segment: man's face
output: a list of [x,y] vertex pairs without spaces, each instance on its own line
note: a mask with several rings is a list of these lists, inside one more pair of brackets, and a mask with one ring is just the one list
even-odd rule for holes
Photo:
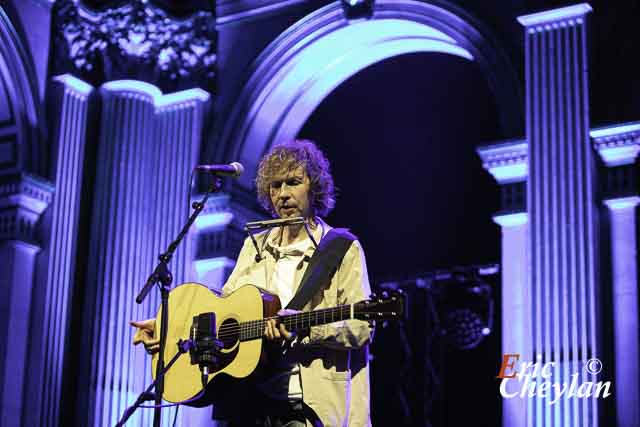
[[289,172],[284,172],[280,175],[276,175],[270,184],[270,195],[271,201],[277,214],[280,218],[303,217],[309,217],[311,214],[309,199],[310,181],[303,167],[299,166],[298,168]]

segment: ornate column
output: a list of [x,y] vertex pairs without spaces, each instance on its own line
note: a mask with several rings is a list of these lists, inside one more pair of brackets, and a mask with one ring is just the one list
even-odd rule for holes
[[[518,21],[525,27],[525,70],[529,177],[527,185],[527,208],[530,232],[529,247],[530,285],[532,294],[531,319],[533,353],[535,362],[556,362],[551,374],[554,382],[571,382],[571,374],[578,373],[578,384],[595,379],[583,369],[586,360],[600,356],[599,312],[598,307],[599,281],[598,242],[594,179],[594,156],[589,137],[587,29],[587,15],[592,9],[587,3],[519,17]],[[562,399],[550,406],[551,394],[546,397],[531,399],[527,425],[546,426],[557,425],[598,426],[598,399]]]
[[611,255],[611,281],[612,287],[615,375],[617,427],[640,426],[640,353],[638,332],[640,328],[640,314],[638,310],[638,250],[636,208],[640,200],[638,192],[638,180],[636,160],[640,149],[640,122],[593,130],[591,134],[595,146],[606,167],[605,171],[604,202],[609,211]]
[[[157,256],[177,233],[186,219],[189,208],[189,194],[188,177],[199,153],[204,113],[210,96],[203,91],[195,89],[163,96],[155,86],[137,81],[113,81],[101,86],[102,101],[101,134],[97,165],[84,319],[92,327],[83,338],[87,364],[82,368],[84,384],[79,387],[79,414],[86,414],[83,423],[87,425],[113,425],[149,381],[150,359],[141,349],[132,350],[131,344],[133,329],[128,326],[128,320],[154,316],[159,302],[155,289],[141,306],[134,303],[134,298],[154,266]],[[170,264],[175,284],[181,283],[188,273],[190,249],[188,241],[179,248]],[[130,422],[150,426],[152,412],[139,410]],[[166,410],[163,425],[170,425],[174,410]]]
[[[162,96],[155,101],[155,111],[154,126],[157,141],[154,148],[157,152],[154,156],[156,163],[152,165],[151,178],[153,180],[155,216],[154,246],[152,250],[154,257],[165,250],[187,219],[191,211],[191,198],[187,180],[192,169],[198,161],[206,111],[209,106],[210,95],[201,89],[191,89]],[[174,256],[175,268],[184,274],[175,277],[183,282],[189,275],[194,254],[192,238],[185,238]],[[192,228],[189,233],[192,235],[196,229]],[[174,281],[174,285],[181,283]]]
[[[501,245],[502,319],[502,353],[519,353],[523,359],[532,360],[532,353],[530,319],[530,308],[532,304],[532,297],[528,285],[528,215],[526,205],[526,182],[528,173],[527,160],[527,143],[523,140],[514,140],[483,147],[477,150],[485,169],[492,174],[501,187],[501,210],[492,218],[501,227],[502,235]],[[503,399],[503,427],[526,426],[526,401],[519,399]],[[514,393],[518,387],[518,382],[508,382],[507,392]]]
[[50,203],[53,189],[50,184],[29,175],[15,175],[10,177],[4,175],[0,190],[0,257],[2,264],[0,271],[0,346],[3,350],[0,355],[0,425],[26,425],[24,416],[25,404],[23,397],[26,382],[29,338],[34,330],[29,323],[29,314],[31,310],[36,257],[41,248],[36,228],[42,214]]
[[44,247],[38,262],[37,293],[32,314],[32,324],[39,325],[31,335],[31,343],[29,379],[29,396],[40,396],[28,400],[29,410],[25,412],[26,425],[58,425],[61,421],[59,417],[62,384],[63,366],[66,352],[65,343],[67,339],[69,307],[75,276],[83,179],[86,147],[90,125],[94,121],[91,96],[93,87],[69,75],[54,77],[49,96],[53,110],[51,115],[52,131],[52,147],[56,150],[52,153],[53,175],[56,191],[51,207],[45,215],[42,229],[46,236]]

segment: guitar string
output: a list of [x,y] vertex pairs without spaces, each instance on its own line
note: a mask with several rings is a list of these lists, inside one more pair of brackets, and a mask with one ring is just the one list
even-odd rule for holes
[[[240,339],[245,338],[256,338],[263,335],[266,321],[272,319],[280,319],[286,323],[293,323],[295,329],[299,323],[311,322],[315,319],[317,321],[321,314],[324,318],[320,323],[331,323],[351,318],[351,305],[343,305],[341,306],[309,312],[296,313],[292,315],[278,316],[274,316],[266,318],[246,321],[233,325],[222,325],[219,329],[218,338],[225,338],[234,337],[240,334]],[[328,322],[326,318],[329,314],[332,318],[336,314],[340,316],[344,316],[344,318],[334,319]],[[241,336],[244,331],[246,336]]]
[[[260,319],[247,321],[234,325],[224,325],[219,328],[218,338],[231,337],[238,334],[238,330],[241,332],[249,332],[251,336],[259,332],[261,336],[264,332],[265,322],[271,319],[280,319],[284,322],[289,321],[289,323],[300,323],[304,324],[305,320],[309,322],[315,319],[316,321],[322,314],[324,322],[329,314],[332,318],[336,314],[343,316],[350,315],[350,304],[337,307],[310,312],[300,313],[284,317],[276,316]],[[339,318],[337,321],[344,320]]]
[[[240,332],[250,332],[250,336],[259,332],[263,335],[265,321],[267,320],[280,318],[280,315],[259,320],[246,321],[236,325],[221,326],[218,337],[229,337],[237,334],[237,330],[240,329]],[[326,319],[326,315],[329,314],[333,317],[334,314],[344,315],[349,313],[340,312],[349,309],[349,306],[341,306],[335,308],[312,312],[302,313],[295,315],[290,315],[281,320],[285,321],[289,321],[289,323],[304,323],[306,319],[307,322],[313,321],[313,317],[319,318],[322,314]],[[334,321],[339,321],[343,319],[339,319]]]
[[[298,313],[293,315],[279,316],[275,316],[262,319],[247,321],[234,325],[223,325],[219,330],[218,338],[225,338],[234,337],[240,334],[240,339],[247,338],[256,338],[263,335],[265,326],[265,321],[271,319],[280,319],[286,323],[293,323],[294,328],[298,328],[297,323],[313,322],[315,316],[316,322],[321,314],[324,320],[320,323],[331,323],[343,320],[344,319],[333,319],[327,322],[326,318],[328,314],[332,317],[337,314],[346,318],[350,318],[350,314],[351,304],[309,312]],[[344,314],[345,309],[350,311]],[[241,336],[244,331],[246,336]]]

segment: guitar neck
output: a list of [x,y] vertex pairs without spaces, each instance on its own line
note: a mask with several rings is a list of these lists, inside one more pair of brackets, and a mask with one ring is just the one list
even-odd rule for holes
[[[320,325],[336,322],[353,318],[353,305],[349,304],[330,308],[298,313],[275,317],[290,331],[298,330]],[[266,327],[267,319],[242,322],[240,324],[240,340],[245,341],[262,338]]]

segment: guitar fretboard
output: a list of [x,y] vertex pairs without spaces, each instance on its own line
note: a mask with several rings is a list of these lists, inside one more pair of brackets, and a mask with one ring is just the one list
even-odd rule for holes
[[[350,319],[352,306],[350,304],[336,307],[308,312],[303,312],[282,316],[278,316],[273,318],[279,318],[280,322],[284,324],[288,331],[292,331],[335,322]],[[246,341],[263,337],[267,319],[261,319],[259,320],[240,322],[240,341]]]

